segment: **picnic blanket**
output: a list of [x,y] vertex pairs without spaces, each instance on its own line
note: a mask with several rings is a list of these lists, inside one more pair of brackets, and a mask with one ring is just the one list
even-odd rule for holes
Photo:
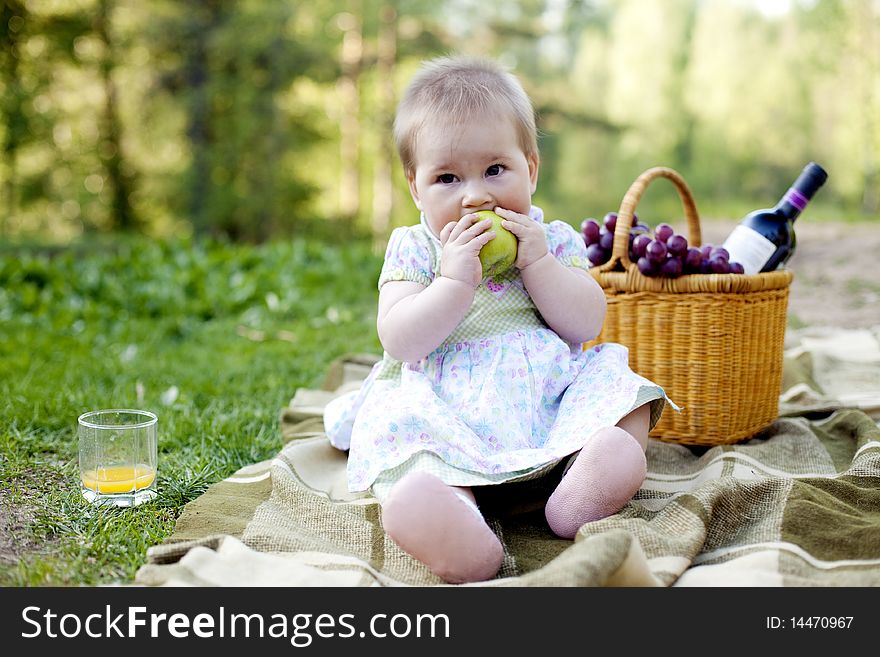
[[[486,488],[477,500],[506,549],[499,577],[469,586],[880,586],[880,330],[810,329],[788,333],[786,340],[784,383],[778,420],[749,440],[732,446],[692,447],[651,440],[647,451],[648,477],[635,497],[619,514],[584,526],[573,542],[552,535],[542,516],[550,479]],[[377,356],[356,353],[333,362],[320,389],[298,389],[279,417],[284,446],[274,459],[247,466],[215,485],[185,507],[170,538],[148,550],[146,563],[136,573],[135,584],[150,586],[429,586],[444,584],[387,538],[382,528],[380,507],[371,495],[348,493],[345,477],[346,455],[330,446],[323,432],[321,412],[328,400],[360,384]]]

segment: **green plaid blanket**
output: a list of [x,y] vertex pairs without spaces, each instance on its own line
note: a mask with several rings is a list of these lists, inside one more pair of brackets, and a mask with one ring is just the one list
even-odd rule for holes
[[[788,336],[780,419],[749,441],[732,446],[693,448],[651,440],[648,450],[649,475],[638,494],[618,515],[584,526],[573,542],[555,537],[545,525],[542,507],[550,484],[539,481],[488,488],[478,501],[505,546],[505,559],[498,578],[475,586],[880,586],[880,430],[876,421],[880,407],[880,332],[812,329]],[[333,362],[321,390],[298,390],[280,416],[284,446],[274,459],[243,468],[186,506],[169,540],[150,549],[134,583],[151,586],[429,586],[443,583],[384,536],[379,505],[370,495],[348,493],[345,478],[345,455],[331,447],[323,433],[321,410],[330,398],[359,384],[376,357],[356,354]]]

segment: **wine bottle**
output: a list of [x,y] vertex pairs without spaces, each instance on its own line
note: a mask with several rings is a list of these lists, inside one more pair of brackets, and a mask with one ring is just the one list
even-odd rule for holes
[[729,253],[729,260],[742,263],[745,274],[753,274],[775,270],[786,263],[793,254],[796,246],[796,239],[793,223],[805,208],[817,190],[825,183],[828,174],[823,168],[814,162],[810,162],[774,208],[757,210],[746,215],[727,238],[723,246]]

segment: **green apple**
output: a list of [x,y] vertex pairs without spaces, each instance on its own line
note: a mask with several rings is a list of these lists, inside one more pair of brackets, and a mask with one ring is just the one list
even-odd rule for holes
[[481,211],[476,213],[480,221],[491,218],[492,224],[489,230],[495,231],[495,237],[483,246],[479,254],[482,267],[483,277],[495,277],[507,271],[516,261],[518,241],[514,234],[501,226],[502,217],[491,211]]

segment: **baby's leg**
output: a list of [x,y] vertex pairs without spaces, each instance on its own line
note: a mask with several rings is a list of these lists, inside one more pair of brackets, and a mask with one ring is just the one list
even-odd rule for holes
[[503,549],[499,540],[488,526],[477,508],[473,495],[469,489],[449,486],[433,475],[422,472],[412,472],[404,477],[392,487],[382,508],[382,521],[385,531],[404,551],[424,563],[433,572],[451,584],[486,580],[495,576],[503,559]]
[[601,429],[589,440],[566,473],[546,504],[545,515],[552,530],[559,536],[572,539],[582,525],[611,515],[622,509],[639,489],[646,475],[645,451],[647,444],[650,416],[650,404],[645,404],[632,411],[615,426]]
[[619,421],[616,426],[624,430],[637,440],[644,452],[647,448],[650,418],[650,402],[635,409]]

